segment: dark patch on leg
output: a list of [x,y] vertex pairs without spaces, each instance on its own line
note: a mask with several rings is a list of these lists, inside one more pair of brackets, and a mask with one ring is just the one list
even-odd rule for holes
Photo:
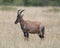
[[27,38],[29,38],[29,33],[27,31]]
[[45,28],[43,27],[42,27],[39,33],[39,36],[42,40],[44,37],[44,32]]
[[26,37],[27,36],[25,31],[24,33],[24,37]]
[[41,39],[45,37],[43,35],[39,35],[39,36]]
[[24,32],[24,37],[30,38],[29,37],[29,33],[28,32]]
[[28,41],[29,35],[29,33],[28,32],[24,32],[24,35],[25,39],[23,39]]
[[45,27],[42,28],[42,33],[41,38],[44,38],[45,31]]

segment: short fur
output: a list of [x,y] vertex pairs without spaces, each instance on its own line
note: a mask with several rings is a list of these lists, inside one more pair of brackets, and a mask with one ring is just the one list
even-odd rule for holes
[[[15,24],[20,23],[21,28],[24,34],[24,37],[29,38],[29,33],[34,34],[38,34],[41,39],[44,38],[44,31],[45,27],[40,23],[42,22],[36,22],[38,21],[32,22],[34,21],[27,21],[29,20],[25,21],[23,18],[23,14],[22,16],[21,14],[24,10],[21,11],[21,10],[18,10],[18,12],[17,18],[15,22]],[[20,13],[19,12],[20,11]]]

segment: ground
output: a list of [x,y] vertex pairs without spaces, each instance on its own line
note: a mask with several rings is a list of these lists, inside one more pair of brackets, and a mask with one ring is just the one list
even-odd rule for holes
[[[51,7],[15,7],[18,9],[14,10],[9,11],[5,10],[4,11],[0,10],[0,48],[60,48],[60,12],[48,11]],[[24,16],[23,15],[24,20],[37,21],[42,22],[40,23],[44,24],[45,28],[45,38],[42,40],[39,38],[37,34],[30,34],[30,36],[29,41],[27,41],[25,40],[24,42],[24,38],[23,33],[18,22],[17,26],[15,23],[14,25],[14,23],[16,19],[17,15],[17,10],[19,9],[23,9],[26,11],[23,12]]]

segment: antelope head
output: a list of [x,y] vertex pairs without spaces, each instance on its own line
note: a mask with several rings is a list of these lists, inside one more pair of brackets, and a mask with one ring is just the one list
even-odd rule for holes
[[15,23],[16,24],[22,21],[23,14],[21,13],[25,10],[18,10],[17,15],[17,17]]

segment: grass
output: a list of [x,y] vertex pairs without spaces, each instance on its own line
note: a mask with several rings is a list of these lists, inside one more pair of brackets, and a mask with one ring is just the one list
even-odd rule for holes
[[0,10],[5,11],[12,11],[16,10],[16,8],[11,6],[2,6],[1,5]]
[[53,13],[57,12],[60,12],[60,8],[56,7],[52,7],[48,9],[43,11],[44,12],[55,12]]
[[51,12],[60,12],[60,9],[58,8],[52,7],[54,8],[48,10]]

